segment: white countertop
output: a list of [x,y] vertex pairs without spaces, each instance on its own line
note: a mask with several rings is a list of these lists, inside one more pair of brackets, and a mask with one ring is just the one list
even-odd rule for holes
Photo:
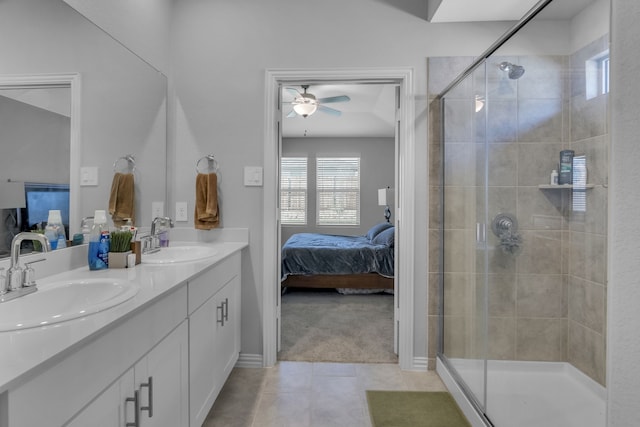
[[62,280],[82,278],[106,278],[132,281],[138,284],[140,288],[139,292],[132,298],[119,305],[85,317],[40,327],[0,333],[0,393],[12,388],[43,371],[78,348],[111,328],[121,320],[130,316],[160,297],[183,285],[186,281],[231,255],[249,245],[245,242],[216,242],[208,243],[198,242],[199,245],[213,246],[217,249],[216,254],[209,258],[197,261],[158,265],[142,263],[132,268],[91,271],[87,266],[48,276],[37,280],[39,289],[44,289],[48,284]]

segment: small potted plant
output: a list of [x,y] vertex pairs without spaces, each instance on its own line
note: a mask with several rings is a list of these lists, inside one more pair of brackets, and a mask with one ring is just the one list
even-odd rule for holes
[[127,268],[127,258],[130,253],[131,255],[131,241],[134,234],[130,231],[115,231],[111,233],[110,238],[109,267],[112,268]]

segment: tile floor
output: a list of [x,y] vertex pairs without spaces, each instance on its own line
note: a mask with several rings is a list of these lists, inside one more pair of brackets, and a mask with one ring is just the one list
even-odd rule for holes
[[275,367],[261,369],[235,368],[204,423],[203,427],[371,427],[364,390],[401,390],[446,391],[445,386],[434,371],[422,372],[401,371],[397,364],[356,364],[289,362],[279,362]]

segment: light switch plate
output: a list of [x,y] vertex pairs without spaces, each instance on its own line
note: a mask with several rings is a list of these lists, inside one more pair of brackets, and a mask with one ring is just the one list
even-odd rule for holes
[[157,217],[164,217],[164,202],[160,201],[155,201],[157,202],[152,202],[152,219],[156,218]]
[[176,206],[175,219],[178,222],[184,222],[188,221],[187,204],[187,202],[176,202]]
[[80,172],[80,186],[98,186],[98,167],[88,167],[84,166],[86,167],[81,167]]
[[245,166],[244,171],[244,186],[263,186],[263,167],[257,167]]

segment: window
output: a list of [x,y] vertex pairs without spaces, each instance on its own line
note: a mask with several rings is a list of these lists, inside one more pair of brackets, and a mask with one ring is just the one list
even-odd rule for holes
[[586,92],[586,99],[591,99],[601,95],[609,93],[610,67],[610,59],[609,52],[605,51],[589,59],[585,62]]
[[286,225],[305,225],[307,222],[307,157],[281,157],[280,186],[280,192],[281,224]]
[[601,83],[601,93],[604,94],[609,93],[610,66],[610,59],[608,55],[601,59],[600,63],[601,75],[602,82]]
[[316,161],[317,214],[317,225],[360,225],[360,157],[318,157]]

